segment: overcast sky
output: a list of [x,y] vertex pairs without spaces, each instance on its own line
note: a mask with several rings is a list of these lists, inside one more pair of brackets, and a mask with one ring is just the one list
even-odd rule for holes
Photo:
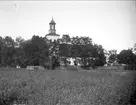
[[123,1],[70,1],[19,1],[5,1],[7,2],[1,1],[0,4],[0,34],[2,37],[6,36],[10,36],[14,38],[18,36],[22,36],[25,40],[31,38],[35,33],[35,35],[44,36],[48,33],[49,27],[49,23],[51,20],[53,15],[54,20],[56,23],[56,33],[61,35],[65,34],[69,34],[71,36],[88,36],[93,39],[94,43],[101,44],[106,50],[112,49],[116,49],[119,51],[118,52],[124,49],[126,49],[130,47],[133,47],[133,44],[136,43],[136,5],[135,1],[128,1]]

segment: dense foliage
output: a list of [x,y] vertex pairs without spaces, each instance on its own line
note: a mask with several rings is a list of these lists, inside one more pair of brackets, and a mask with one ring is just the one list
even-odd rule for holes
[[126,65],[126,69],[136,70],[136,56],[131,49],[127,49],[129,50],[123,50],[119,53],[117,57],[118,57],[119,64],[120,63],[122,63]]
[[0,43],[2,43],[0,47],[1,47],[0,50],[0,56],[1,54],[0,60],[1,66],[12,67],[14,67],[18,65],[22,67],[26,67],[28,65],[43,65],[48,55],[48,46],[44,38],[43,37],[35,36],[35,35],[29,40],[25,40],[20,37],[17,37],[15,41],[10,37],[8,36],[4,38],[1,38]]
[[[71,38],[71,43],[70,45],[66,43],[61,44],[60,47],[60,55],[67,57],[72,57],[79,60],[78,62],[80,62],[80,63],[83,68],[87,68],[91,66],[92,67],[99,66],[103,66],[106,62],[106,58],[104,54],[104,50],[102,46],[100,45],[94,44],[92,43],[92,39],[88,37],[77,37],[79,36]],[[62,40],[65,42],[67,41]],[[78,59],[79,57],[80,59],[80,60]]]
[[133,49],[123,50],[118,54],[117,55],[117,50],[112,50],[105,52],[106,51],[101,45],[95,44],[92,43],[92,39],[88,37],[78,37],[78,36],[70,38],[70,36],[69,35],[65,35],[60,39],[56,41],[52,42],[46,39],[46,37],[41,37],[33,35],[31,39],[27,40],[23,39],[22,37],[18,37],[14,40],[9,36],[3,37],[5,38],[0,37],[0,66],[5,67],[17,67],[15,66],[25,67],[29,65],[37,66],[38,65],[46,67],[54,66],[53,68],[60,65],[60,61],[64,61],[65,65],[67,65],[67,59],[71,57],[75,59],[75,64],[80,64],[82,68],[87,68],[91,67],[94,68],[99,66],[103,66],[107,63],[113,64],[119,62],[117,63],[125,64],[128,66],[132,66],[128,68],[131,69],[136,69],[136,55],[135,51],[136,51],[135,44]]

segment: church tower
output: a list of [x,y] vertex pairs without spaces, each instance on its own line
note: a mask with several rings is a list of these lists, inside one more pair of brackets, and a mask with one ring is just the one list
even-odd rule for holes
[[53,21],[53,17],[51,21],[49,24],[49,34],[46,34],[46,38],[49,40],[53,41],[59,39],[59,36],[61,35],[56,34],[55,24],[56,26],[56,24],[54,20]]
[[52,34],[56,34],[56,30],[55,27],[56,23],[54,22],[53,17],[50,23],[49,22],[50,28],[49,33]]

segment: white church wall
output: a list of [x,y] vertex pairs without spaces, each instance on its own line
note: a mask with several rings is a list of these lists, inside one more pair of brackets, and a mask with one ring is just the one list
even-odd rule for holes
[[51,36],[46,36],[48,40],[52,40],[53,41],[59,39],[59,36],[53,36],[49,35]]

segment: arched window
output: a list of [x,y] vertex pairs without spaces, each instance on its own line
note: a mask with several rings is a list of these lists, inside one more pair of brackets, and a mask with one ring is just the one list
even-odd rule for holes
[[54,29],[54,25],[53,26],[52,24],[51,29]]

